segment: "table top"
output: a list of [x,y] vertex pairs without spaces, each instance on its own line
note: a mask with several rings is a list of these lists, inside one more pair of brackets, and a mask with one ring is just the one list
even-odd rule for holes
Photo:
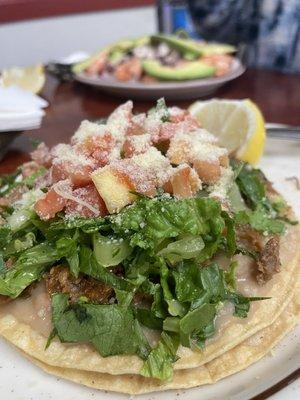
[[[107,116],[121,103],[127,100],[110,96],[95,88],[72,82],[60,83],[55,77],[48,75],[45,86],[41,94],[49,103],[41,128],[31,132],[27,132],[17,140],[0,165],[0,173],[7,173],[12,171],[21,163],[28,160],[28,152],[30,148],[29,139],[39,139],[51,146],[60,142],[67,142],[83,119],[95,119]],[[234,99],[249,98],[258,104],[264,114],[266,121],[273,122],[300,125],[300,75],[292,74],[285,75],[278,72],[249,69],[240,77],[221,88],[215,93],[215,97]],[[134,101],[135,110],[139,112],[145,111],[153,106],[153,102]],[[187,101],[172,101],[167,104],[186,107],[191,103]]]

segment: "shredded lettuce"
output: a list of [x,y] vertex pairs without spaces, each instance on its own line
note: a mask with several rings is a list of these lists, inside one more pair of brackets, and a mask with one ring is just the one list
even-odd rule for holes
[[[41,221],[32,209],[34,193],[33,190],[18,203],[8,210],[4,224],[0,226],[0,294],[16,298],[32,283],[39,280],[54,264],[68,265],[74,277],[89,276],[110,286],[114,292],[111,305],[90,304],[86,298],[75,303],[71,302],[67,294],[55,294],[52,299],[53,324],[54,329],[47,345],[56,334],[62,342],[91,343],[102,356],[122,354],[136,354],[144,360],[141,375],[166,380],[171,379],[178,346],[203,348],[207,339],[215,334],[215,316],[227,301],[234,305],[234,317],[245,318],[248,314],[251,302],[263,298],[248,298],[237,292],[235,274],[237,263],[231,261],[235,253],[249,254],[256,260],[258,255],[237,243],[236,229],[239,224],[246,224],[258,231],[270,234],[283,234],[284,224],[279,215],[280,207],[271,203],[266,195],[266,190],[261,173],[238,161],[233,167],[235,182],[229,193],[230,210],[223,211],[219,202],[209,197],[203,192],[200,197],[179,200],[166,195],[149,198],[142,196],[132,205],[125,207],[120,213],[101,218],[66,218],[61,212],[51,221]],[[162,333],[160,340],[152,349],[142,332],[142,326]],[[226,255],[229,267],[225,270],[210,260],[218,253]],[[166,119],[163,103],[159,103],[156,111]],[[121,275],[113,272],[121,265]],[[11,270],[5,266],[8,261],[13,264]]]
[[173,335],[162,332],[160,341],[156,347],[152,350],[147,360],[144,364],[140,372],[142,376],[156,378],[163,380],[171,380],[173,376],[173,363],[178,359],[176,355],[179,343],[178,335]]
[[60,259],[60,257],[55,247],[48,243],[42,243],[22,252],[20,256],[12,268],[7,270],[0,275],[0,294],[15,298],[19,296],[25,288],[35,281],[40,279],[48,266]]

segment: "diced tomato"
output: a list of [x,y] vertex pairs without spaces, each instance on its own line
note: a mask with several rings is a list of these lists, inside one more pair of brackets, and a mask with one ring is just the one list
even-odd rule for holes
[[57,182],[61,180],[69,179],[75,187],[79,187],[84,186],[90,183],[91,179],[90,175],[93,170],[91,166],[87,165],[78,165],[74,166],[72,163],[66,162],[59,162],[52,165],[51,169],[52,177],[52,181],[53,183]]
[[170,141],[170,145],[167,152],[167,156],[172,164],[176,164],[177,165],[183,163],[189,163],[190,161],[190,152],[191,150],[190,141],[185,138],[173,137],[175,138]]
[[34,161],[38,164],[46,167],[50,167],[52,160],[52,156],[51,156],[49,148],[43,142],[41,143],[40,143],[34,151],[30,154],[33,161]]
[[[107,215],[108,213],[104,202],[93,184],[88,184],[90,185],[73,190],[72,195],[80,201],[78,202],[71,200],[67,199],[66,210],[66,214],[71,215],[77,215],[88,218]],[[90,208],[81,203],[82,202],[87,204],[92,207]],[[95,209],[95,211],[92,210]]]
[[126,135],[141,135],[145,133],[145,128],[144,126],[146,118],[146,114],[144,113],[140,113],[142,114],[135,115],[131,117],[130,123],[126,131]]
[[227,168],[229,165],[229,159],[227,154],[225,154],[219,157],[219,162],[221,166]]
[[172,107],[168,110],[170,110],[170,122],[175,123],[177,123],[183,121],[189,113],[187,110],[184,110],[177,107]]
[[197,120],[188,114],[185,118],[185,119],[179,122],[167,122],[163,123],[160,125],[159,134],[154,137],[153,140],[154,142],[159,143],[164,142],[168,142],[178,133],[186,132],[190,132],[195,130],[199,128],[199,124],[198,124]]
[[52,187],[46,194],[43,198],[40,199],[35,203],[34,208],[39,217],[44,220],[47,220],[54,217],[55,216],[57,212],[61,211],[65,208],[66,204],[66,199],[62,197],[58,194],[56,192]]
[[76,151],[94,159],[97,163],[97,167],[104,166],[108,163],[109,157],[115,146],[115,140],[110,132],[108,132],[100,136],[92,136],[88,137],[83,141],[82,141],[75,146]]
[[177,168],[171,179],[172,190],[175,197],[180,198],[191,198],[199,190],[201,186],[201,182],[198,177],[196,171],[191,168],[191,167],[187,165],[185,166],[181,166]]
[[219,179],[221,174],[220,163],[219,165],[219,160],[215,161],[211,161],[195,160],[193,164],[193,166],[197,172],[198,175],[201,180],[206,183],[211,184],[216,183]]
[[151,144],[151,136],[147,134],[143,135],[138,135],[130,136],[126,137],[125,141],[123,145],[123,150],[125,158],[129,158],[133,156],[134,155],[136,155],[144,153],[150,148]]
[[131,163],[129,159],[125,160],[122,160],[116,168],[114,172],[122,184],[126,186],[131,190],[143,194],[147,196],[152,197],[156,194],[156,189],[154,179],[150,173],[138,167],[135,163]]
[[160,142],[169,141],[179,130],[181,126],[182,125],[178,123],[166,122],[161,125],[159,135],[158,142]]
[[171,180],[168,180],[163,186],[164,193],[165,192],[171,194],[173,194],[173,189],[172,185]]

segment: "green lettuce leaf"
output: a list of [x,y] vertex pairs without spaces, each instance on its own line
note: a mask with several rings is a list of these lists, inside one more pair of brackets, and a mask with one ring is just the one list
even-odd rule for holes
[[76,238],[77,237],[70,238],[72,237],[65,236],[60,238],[60,239],[56,241],[56,248],[61,258],[65,257],[68,264],[70,268],[70,270],[75,277],[78,277],[80,270],[79,265],[79,261],[78,244]]
[[51,265],[60,258],[55,247],[48,243],[42,243],[24,251],[17,260],[13,267],[4,274],[1,274],[0,279],[0,294],[9,296],[15,298],[19,296],[25,288],[35,281],[41,278],[47,267]]
[[178,359],[176,355],[179,344],[179,340],[178,335],[167,334],[166,332],[162,332],[160,341],[156,347],[152,350],[144,364],[140,372],[142,376],[160,379],[161,380],[171,380],[173,376],[173,363]]
[[117,305],[97,305],[85,303],[77,303],[70,306],[68,302],[68,295],[62,294],[55,294],[52,298],[53,320],[54,327],[61,342],[78,343],[91,343],[103,357],[124,354],[136,354],[142,358],[146,359],[151,349],[142,331],[138,322],[134,317],[134,314],[131,308]]
[[266,232],[269,234],[283,234],[285,231],[285,226],[284,222],[271,216],[263,207],[259,206],[255,211],[242,211],[236,214],[235,219],[237,224],[250,224],[252,228],[258,231],[262,232]]
[[122,238],[117,238],[109,236],[103,236],[98,233],[93,235],[93,245],[95,257],[96,259],[102,266],[107,267],[114,266],[118,265],[128,257],[132,253],[132,249],[129,244],[129,241]]
[[198,257],[205,246],[203,239],[199,236],[194,236],[188,235],[174,242],[169,243],[167,246],[158,252],[158,256],[162,256],[170,262],[170,264],[174,264],[185,259],[190,259]]

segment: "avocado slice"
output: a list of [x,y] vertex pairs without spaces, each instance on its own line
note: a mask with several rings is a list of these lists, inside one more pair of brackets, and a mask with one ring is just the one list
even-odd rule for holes
[[197,42],[193,40],[189,39],[183,39],[178,37],[174,35],[168,35],[158,34],[156,35],[152,35],[151,38],[151,42],[154,44],[163,42],[167,44],[172,48],[180,52],[185,54],[186,52],[189,56],[189,60],[192,57],[196,58],[201,56],[202,54],[201,49],[199,49],[199,46]]
[[143,70],[149,75],[158,79],[163,80],[168,80],[179,81],[197,79],[213,76],[215,74],[216,68],[208,65],[200,61],[194,61],[188,62],[181,66],[175,68],[163,65],[159,61],[155,60],[144,60],[142,64]]
[[236,52],[236,48],[233,46],[228,44],[216,43],[202,43],[204,44],[199,43],[198,46],[203,56],[215,54],[221,55],[226,54],[228,54]]
[[174,35],[168,35],[159,34],[151,36],[152,43],[163,42],[168,44],[171,48],[175,49],[184,55],[184,58],[191,60],[204,56],[214,54],[227,54],[236,52],[236,47],[226,44],[218,43],[209,43],[198,41],[191,39],[180,38]]

